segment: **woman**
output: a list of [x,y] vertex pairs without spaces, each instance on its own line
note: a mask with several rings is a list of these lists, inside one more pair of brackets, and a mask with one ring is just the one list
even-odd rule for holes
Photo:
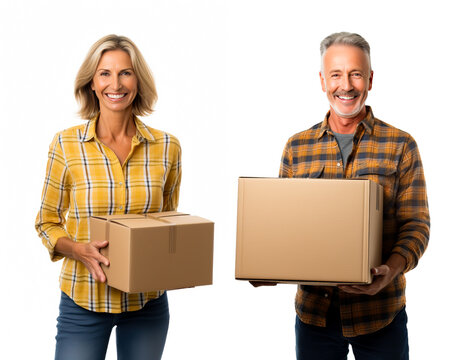
[[168,304],[165,291],[134,294],[124,293],[105,284],[106,278],[99,264],[109,265],[108,261],[98,250],[108,246],[108,241],[89,242],[88,218],[94,215],[156,212],[175,210],[177,206],[181,175],[180,144],[174,136],[147,126],[136,117],[151,113],[157,97],[153,77],[142,55],[131,40],[123,36],[109,35],[96,42],[91,48],[78,73],[75,83],[75,95],[81,106],[79,114],[89,122],[63,131],[55,136],[50,146],[41,206],[36,221],[36,228],[53,261],[64,258],[60,279],[61,299],[57,328],[56,359],[104,359],[111,330],[116,325],[118,359],[160,359],[164,348],[169,320]]

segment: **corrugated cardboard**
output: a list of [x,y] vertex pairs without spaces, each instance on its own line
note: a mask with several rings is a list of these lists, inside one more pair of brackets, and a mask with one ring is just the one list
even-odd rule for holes
[[213,243],[214,225],[211,221],[198,217],[175,212],[163,212],[144,215],[137,215],[133,214],[98,216],[90,218],[90,241],[96,241],[108,240],[109,244],[107,248],[100,250],[110,260],[110,267],[102,266],[103,270],[106,275],[108,285],[129,293],[175,289],[212,284],[213,252]]
[[236,279],[324,285],[351,284],[367,284],[372,282],[370,268],[381,265],[383,194],[382,186],[369,180],[304,179],[296,178],[285,179],[274,178],[239,178],[236,265]]

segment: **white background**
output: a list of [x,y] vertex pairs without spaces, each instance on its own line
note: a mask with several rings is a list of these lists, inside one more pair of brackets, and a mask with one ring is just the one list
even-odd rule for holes
[[[16,0],[0,4],[0,54],[1,186],[1,246],[0,255],[2,330],[1,359],[53,358],[59,297],[58,278],[61,263],[52,263],[34,230],[34,221],[39,205],[49,143],[55,132],[82,122],[76,115],[77,107],[73,94],[73,83],[78,69],[91,44],[104,35],[114,33],[128,36],[139,46],[155,76],[159,97],[155,114],[145,119],[148,125],[171,132],[180,139],[183,150],[183,177],[179,209],[216,221],[213,286],[169,292],[171,319],[164,359],[294,359],[294,285],[254,289],[247,283],[234,280],[236,195],[238,176],[277,176],[282,149],[289,136],[322,120],[329,106],[318,79],[320,41],[332,32],[349,31],[361,33],[371,44],[374,85],[367,102],[379,118],[411,133],[418,143],[424,163],[432,220],[431,243],[418,268],[408,274],[407,289],[411,359],[443,359],[449,357],[451,288],[448,262],[452,252],[450,229],[451,179],[450,112],[451,24],[445,1],[319,1],[221,0],[163,1],[36,1]],[[107,359],[115,359],[114,341],[110,342]]]

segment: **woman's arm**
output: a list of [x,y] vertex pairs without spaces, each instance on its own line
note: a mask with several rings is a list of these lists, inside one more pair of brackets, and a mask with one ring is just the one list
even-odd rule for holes
[[44,245],[47,249],[52,261],[60,260],[63,256],[55,254],[54,247],[60,237],[70,237],[65,228],[66,220],[66,214],[69,208],[70,190],[70,177],[63,151],[60,142],[60,135],[57,134],[49,147],[48,158],[40,208],[36,218],[35,225],[36,230]]
[[53,261],[59,260],[63,257],[68,257],[82,262],[87,268],[95,279],[102,282],[106,280],[105,276],[99,264],[102,263],[108,266],[109,263],[107,258],[100,254],[99,249],[108,246],[108,241],[87,243],[78,243],[73,241],[66,230],[66,216],[70,203],[70,191],[72,182],[60,140],[60,136],[58,133],[54,138],[49,148],[48,159],[40,209],[37,216],[35,226],[38,233],[49,252],[50,256]]
[[172,211],[177,209],[179,197],[179,191],[180,187],[182,170],[181,159],[181,150],[179,142],[174,136],[171,141],[171,149],[170,147],[171,155],[171,168],[165,183],[163,197],[163,207],[162,211]]

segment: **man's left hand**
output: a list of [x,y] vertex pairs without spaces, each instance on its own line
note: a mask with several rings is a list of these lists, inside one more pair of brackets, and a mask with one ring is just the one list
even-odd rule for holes
[[389,284],[399,274],[403,271],[406,265],[406,259],[399,254],[393,253],[385,264],[384,264],[372,269],[371,271],[374,276],[372,284],[366,285],[348,285],[338,286],[339,289],[348,293],[359,294],[371,295],[375,295]]

